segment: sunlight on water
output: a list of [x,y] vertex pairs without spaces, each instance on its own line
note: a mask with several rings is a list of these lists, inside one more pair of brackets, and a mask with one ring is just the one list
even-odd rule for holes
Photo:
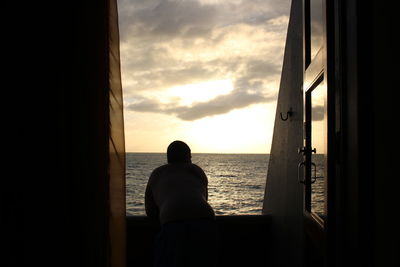
[[[216,215],[260,215],[262,211],[263,200],[269,159],[269,154],[193,154],[192,162],[203,168],[209,179],[209,202],[214,209]],[[145,215],[144,204],[144,194],[147,181],[153,169],[166,163],[166,155],[161,153],[126,153],[127,164],[126,173],[126,207],[127,215]],[[312,210],[317,213],[323,215],[325,199],[324,190],[323,165],[323,160],[316,158],[318,180],[312,187]]]
[[325,177],[324,170],[325,158],[324,154],[313,154],[313,161],[316,165],[316,172],[315,174],[317,178],[314,184],[311,185],[312,190],[311,197],[311,210],[323,218],[326,214],[325,213]]
[[[230,215],[261,214],[263,201],[269,155],[263,154],[193,154],[192,162],[203,168],[209,179],[209,202],[215,211],[216,215]],[[147,180],[152,170],[161,165],[166,163],[166,158],[165,154],[127,153],[126,188],[127,215],[145,215],[144,206],[144,193]]]

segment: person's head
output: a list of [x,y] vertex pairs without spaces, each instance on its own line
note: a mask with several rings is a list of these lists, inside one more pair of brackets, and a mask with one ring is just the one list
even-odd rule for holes
[[168,163],[191,163],[191,151],[188,145],[185,143],[181,141],[174,141],[168,146],[167,153],[167,157]]

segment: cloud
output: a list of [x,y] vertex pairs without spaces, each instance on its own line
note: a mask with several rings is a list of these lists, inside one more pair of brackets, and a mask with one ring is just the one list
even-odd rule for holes
[[144,39],[152,38],[155,41],[169,41],[176,38],[192,38],[209,36],[215,27],[223,27],[240,23],[252,25],[261,25],[270,20],[282,16],[287,16],[290,0],[268,0],[223,1],[169,0],[119,0],[120,33],[122,42],[133,36],[139,36]]
[[312,111],[312,120],[315,121],[320,121],[324,120],[325,112],[325,107],[323,105],[319,105],[317,106],[313,106]]
[[128,110],[136,111],[141,112],[154,112],[159,113],[157,112],[162,112],[163,109],[161,105],[158,101],[152,99],[144,98],[137,98],[135,103],[131,104],[128,106]]
[[190,107],[178,107],[171,110],[173,114],[176,113],[177,117],[181,119],[190,121],[199,119],[210,116],[223,114],[227,113],[232,110],[246,107],[255,104],[263,103],[272,101],[277,98],[274,96],[265,97],[256,93],[250,93],[246,91],[235,91],[234,93],[217,97],[210,101],[206,102],[196,103]]
[[174,115],[183,120],[191,121],[210,116],[223,114],[235,109],[243,108],[254,104],[267,103],[276,100],[276,94],[272,93],[269,95],[263,95],[258,88],[262,87],[262,83],[260,81],[247,84],[247,81],[240,81],[235,90],[228,94],[218,96],[211,100],[206,102],[197,102],[193,103],[189,106],[183,106],[178,104],[178,101],[174,101],[167,103],[162,103],[153,99],[140,97],[136,99],[136,102],[128,105],[127,109],[131,111],[160,113]]
[[249,60],[247,63],[246,68],[246,78],[249,79],[264,79],[268,75],[272,76],[279,75],[281,71],[281,65],[276,62],[265,61],[257,59],[253,60]]
[[217,11],[215,7],[211,5],[203,5],[196,1],[180,1],[162,0],[160,1],[151,1],[146,4],[138,4],[138,1],[132,1],[131,4],[123,1],[120,14],[120,30],[123,36],[128,36],[136,35],[142,38],[152,38],[159,41],[167,41],[176,38],[193,38],[206,35],[214,28]]
[[132,77],[131,78],[134,82],[126,87],[130,89],[131,92],[136,92],[155,91],[182,85],[189,84],[198,83],[211,80],[218,79],[219,75],[221,74],[218,69],[215,69],[204,64],[199,63],[197,64],[178,66],[174,66],[174,64],[169,68],[158,68],[151,71],[139,72],[134,72],[125,75]]
[[[281,69],[283,50],[283,37],[271,39],[269,32],[251,27],[239,25],[230,29],[224,29],[227,31],[223,39],[216,45],[213,41],[185,47],[180,40],[155,47],[149,43],[149,48],[141,50],[137,48],[132,48],[127,51],[123,51],[122,63],[123,81],[131,80],[131,84],[124,83],[124,93],[152,90],[161,90],[176,86],[230,78],[235,80],[246,77],[250,80],[259,79],[267,80],[278,79]],[[135,47],[134,42],[131,47]]]
[[[290,1],[286,0],[239,0],[225,1],[203,0],[119,0],[122,80],[127,110],[133,110],[139,112],[153,112],[173,115],[183,120],[193,120],[209,116],[226,113],[232,110],[259,103],[265,103],[276,100],[284,48]],[[235,86],[230,94],[219,96],[207,102],[192,103],[191,106],[182,106],[176,101],[159,101],[148,96],[155,92],[159,92],[173,87],[224,79],[230,79]]]

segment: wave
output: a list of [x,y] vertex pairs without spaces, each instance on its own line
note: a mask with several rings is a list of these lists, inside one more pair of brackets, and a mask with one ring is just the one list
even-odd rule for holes
[[215,177],[222,178],[234,178],[239,176],[236,175],[228,175],[230,174],[224,175],[225,174],[221,175],[215,175]]
[[[262,207],[262,202],[264,191],[268,167],[268,156],[262,155],[222,154],[193,154],[193,162],[201,167],[209,178],[209,201],[214,210],[217,215],[259,214]],[[145,215],[144,200],[144,194],[147,180],[153,169],[165,163],[165,154],[139,154],[127,153],[127,182],[126,184],[127,214],[132,215]]]

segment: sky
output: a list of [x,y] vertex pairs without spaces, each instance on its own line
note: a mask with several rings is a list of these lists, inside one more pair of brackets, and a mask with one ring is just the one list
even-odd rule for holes
[[182,140],[190,146],[193,153],[270,153],[276,107],[290,7],[290,0],[119,0],[120,51],[124,102],[125,140],[127,152],[165,152],[168,145],[175,140]]

